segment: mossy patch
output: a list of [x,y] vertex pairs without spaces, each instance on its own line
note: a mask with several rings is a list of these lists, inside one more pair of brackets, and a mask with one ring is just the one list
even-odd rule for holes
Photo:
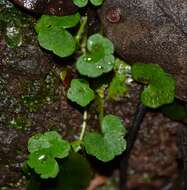
[[8,47],[13,48],[15,48],[21,46],[23,41],[23,29],[27,24],[28,26],[28,19],[32,18],[23,13],[19,10],[10,2],[5,0],[1,0],[0,3],[0,30],[3,35],[3,37]]
[[55,91],[58,85],[57,82],[58,81],[56,77],[53,73],[52,71],[46,76],[45,81],[40,80],[28,81],[22,83],[22,88],[23,94],[21,97],[21,104],[30,112],[36,112],[40,110],[43,106],[57,100],[57,96],[55,95]]

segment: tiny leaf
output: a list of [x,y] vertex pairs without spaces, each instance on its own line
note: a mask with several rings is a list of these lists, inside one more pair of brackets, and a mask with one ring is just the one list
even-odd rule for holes
[[125,83],[126,81],[126,73],[129,67],[125,62],[119,59],[116,59],[115,61],[114,70],[115,74],[110,84],[108,91],[108,97],[114,100],[117,100],[124,96],[127,91],[127,87]]
[[68,91],[67,96],[71,101],[75,102],[83,107],[87,106],[94,98],[95,97],[94,92],[89,86],[89,84],[86,80],[78,79],[74,79],[71,81],[71,85]]

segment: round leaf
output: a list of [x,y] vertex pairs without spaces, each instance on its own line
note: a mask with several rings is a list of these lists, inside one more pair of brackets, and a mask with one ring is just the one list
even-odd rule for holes
[[[96,51],[96,50],[102,49],[102,51],[103,51],[105,55],[109,55],[114,53],[114,47],[112,43],[109,39],[104,37],[100,34],[97,33],[89,37],[88,41],[87,42],[87,47],[90,52],[92,51]],[[96,53],[98,52],[94,52]]]
[[78,79],[74,79],[71,81],[71,85],[68,91],[67,96],[71,101],[75,102],[83,107],[87,106],[94,98],[95,97],[94,92],[89,86],[89,84],[86,80]]
[[111,115],[108,115],[103,118],[101,129],[102,129],[102,134],[94,133],[89,133],[85,135],[84,142],[85,148],[87,153],[94,156],[98,159],[105,162],[112,160],[115,156],[120,155],[126,148],[126,140],[124,139],[125,133],[126,135],[126,130],[123,125],[122,121],[119,117]]
[[104,37],[99,34],[94,34],[88,39],[87,46],[88,52],[80,57],[77,61],[76,63],[76,67],[80,73],[81,74],[90,77],[97,77],[112,70],[113,69],[115,60],[113,55],[114,51],[113,45],[111,42],[111,41]]
[[62,28],[54,27],[52,27],[47,29],[39,31],[38,38],[39,44],[44,48],[48,50],[53,51],[53,53],[61,57],[66,57],[71,55],[75,50],[76,44],[75,46],[75,41],[72,35],[64,29]]

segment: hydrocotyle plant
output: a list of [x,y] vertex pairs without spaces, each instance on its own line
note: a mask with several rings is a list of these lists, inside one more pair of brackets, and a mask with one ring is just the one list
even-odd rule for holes
[[[35,28],[38,36],[38,41],[41,47],[52,52],[61,58],[73,56],[75,63],[75,68],[77,72],[76,78],[72,79],[66,91],[67,98],[72,102],[82,107],[84,113],[81,133],[79,138],[72,142],[69,142],[63,139],[60,134],[54,131],[50,131],[43,134],[36,134],[29,139],[28,146],[29,154],[27,164],[43,179],[56,177],[59,172],[59,162],[69,158],[71,154],[81,151],[93,156],[104,162],[108,162],[124,152],[127,146],[125,138],[127,131],[121,118],[112,114],[104,115],[104,106],[105,96],[117,100],[125,95],[128,90],[126,85],[127,73],[136,81],[144,84],[145,88],[141,95],[141,100],[144,105],[151,108],[156,108],[173,101],[175,94],[175,82],[172,77],[168,74],[159,66],[155,64],[134,64],[132,67],[114,56],[114,47],[111,41],[101,34],[97,33],[87,36],[85,29],[87,22],[87,16],[81,17],[80,13],[75,14],[66,16],[53,16],[43,15],[38,21]],[[94,132],[89,132],[87,128],[87,123],[88,115],[87,111],[90,104],[99,99],[101,104],[99,109],[100,131]],[[87,6],[88,0],[73,0],[77,6],[82,7]],[[113,78],[109,81],[102,81],[103,74],[112,74]],[[93,5],[98,6],[102,4],[103,0],[89,0]],[[101,84],[97,84],[97,88],[94,87],[94,81],[98,78]],[[66,74],[62,71],[59,78],[64,79]],[[74,32],[78,28],[77,36]],[[70,31],[71,27],[74,29],[72,33]]]

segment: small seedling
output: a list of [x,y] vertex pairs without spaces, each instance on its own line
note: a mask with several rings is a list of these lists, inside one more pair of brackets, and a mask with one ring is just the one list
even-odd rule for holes
[[127,67],[129,67],[125,62],[119,59],[116,59],[115,61],[114,70],[115,74],[110,84],[108,91],[108,97],[114,100],[118,100],[119,98],[124,96],[127,91],[127,87],[125,83],[126,81],[126,73]]

